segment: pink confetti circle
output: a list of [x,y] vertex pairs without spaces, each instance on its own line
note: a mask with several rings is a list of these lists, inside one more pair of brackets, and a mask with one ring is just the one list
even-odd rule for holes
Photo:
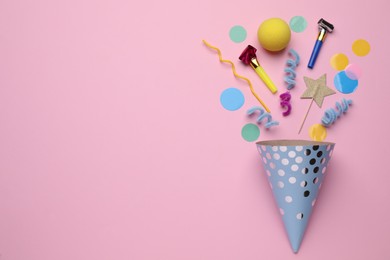
[[353,80],[357,80],[358,79],[362,76],[362,71],[360,67],[358,65],[354,64],[350,64],[345,68],[345,72],[348,77],[349,78]]

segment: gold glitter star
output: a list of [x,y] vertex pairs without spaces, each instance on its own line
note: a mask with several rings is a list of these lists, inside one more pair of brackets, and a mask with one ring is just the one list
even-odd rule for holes
[[336,93],[335,91],[326,86],[326,73],[316,80],[306,77],[304,77],[304,79],[307,89],[303,94],[300,99],[313,99],[320,108],[322,107],[323,101],[326,96],[332,95]]

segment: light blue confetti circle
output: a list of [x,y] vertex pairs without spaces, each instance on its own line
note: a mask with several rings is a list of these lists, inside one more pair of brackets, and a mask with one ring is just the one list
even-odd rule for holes
[[334,80],[334,84],[337,90],[342,93],[345,94],[349,94],[354,92],[358,86],[358,80],[351,79],[346,73],[345,71],[341,71],[335,75]]
[[229,34],[231,40],[236,43],[240,43],[244,41],[246,39],[247,35],[247,31],[242,26],[238,25],[231,27]]
[[307,26],[307,22],[305,18],[301,16],[295,16],[293,17],[292,17],[289,23],[291,30],[298,33],[303,32],[305,30]]
[[228,88],[223,91],[220,96],[220,101],[222,105],[226,110],[233,111],[240,109],[243,105],[245,101],[244,95],[243,94],[239,89],[235,88]]

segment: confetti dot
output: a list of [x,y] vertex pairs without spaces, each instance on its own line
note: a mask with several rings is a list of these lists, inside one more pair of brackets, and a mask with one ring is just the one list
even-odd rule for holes
[[312,165],[314,165],[316,163],[316,159],[312,158],[309,163]]
[[316,178],[313,179],[313,184],[319,183],[318,182],[319,180],[317,176]]
[[299,220],[303,219],[303,213],[298,213],[296,216],[297,219]]
[[360,56],[366,56],[370,51],[370,45],[366,40],[362,39],[357,39],[359,40],[354,41],[352,47],[352,51],[353,51],[355,55]]
[[322,153],[324,152],[321,151],[317,152],[317,157],[319,157],[319,158],[324,154]]
[[295,164],[291,166],[291,170],[294,171],[298,171],[299,168],[298,165]]
[[236,43],[240,43],[244,41],[245,40],[247,36],[247,32],[244,27],[240,26],[241,25],[238,25],[234,26],[230,29],[229,34],[231,40]]
[[290,158],[294,158],[296,155],[297,154],[293,151],[290,151],[288,154],[288,155]]
[[303,168],[302,170],[302,174],[307,174],[309,170],[308,168]]
[[275,164],[272,162],[271,161],[270,166],[273,170],[274,169],[276,168]]
[[282,164],[284,165],[288,165],[289,163],[288,159],[282,159]]
[[327,131],[325,127],[321,124],[315,124],[311,126],[309,130],[309,134],[310,138],[314,141],[321,141],[325,140],[325,139],[327,135]]
[[295,162],[298,163],[302,163],[303,159],[302,157],[298,156],[297,158],[296,156]]
[[260,134],[260,130],[257,125],[251,123],[247,123],[242,129],[241,134],[244,140],[251,142],[256,141]]
[[245,101],[244,95],[243,94],[239,89],[235,88],[228,88],[222,92],[220,97],[220,101],[222,105],[226,110],[233,111],[237,110],[242,107]]
[[304,190],[304,197],[308,197],[310,195],[310,191],[306,190],[305,192]]
[[267,159],[271,159],[271,154],[269,153],[267,153],[266,156]]
[[296,178],[294,177],[290,177],[289,180],[290,183],[293,184],[296,182]]
[[299,152],[303,150],[303,146],[297,146],[295,147],[296,151],[298,151]]
[[311,154],[311,150],[310,149],[306,149],[304,153],[307,157],[308,156]]
[[280,159],[280,155],[278,153],[274,153],[273,156],[273,157],[275,160],[279,160]]
[[335,70],[340,71],[345,69],[349,62],[348,58],[345,54],[339,53],[334,55],[333,55],[330,61],[331,66],[335,69]]
[[284,176],[285,175],[285,171],[281,169],[278,170],[278,175],[280,176]]
[[291,30],[298,33],[302,32],[306,29],[307,25],[307,22],[305,18],[301,16],[295,16],[291,18],[289,23]]
[[319,167],[315,167],[313,170],[314,173],[318,173],[319,169]]
[[345,68],[345,72],[348,77],[353,80],[358,80],[362,75],[362,71],[361,69],[358,65],[354,64],[350,64]]
[[293,200],[291,196],[287,196],[286,195],[285,200],[287,203],[291,203]]
[[284,187],[284,183],[282,181],[278,181],[277,184],[277,185],[279,188],[283,188]]
[[350,78],[347,76],[345,71],[340,71],[342,72],[337,73],[334,78],[334,84],[336,89],[340,92],[344,94],[349,94],[354,92],[358,86],[358,80],[354,80]]

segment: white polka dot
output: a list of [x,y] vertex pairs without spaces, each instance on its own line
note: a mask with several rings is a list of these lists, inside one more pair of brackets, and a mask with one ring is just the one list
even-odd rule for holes
[[298,165],[295,164],[291,166],[291,170],[294,171],[298,171],[299,168]]
[[285,152],[287,151],[287,147],[285,146],[281,146],[279,147],[280,151]]
[[329,154],[329,157],[331,157],[333,153],[333,150],[331,150]]
[[282,164],[284,165],[288,165],[289,163],[288,159],[282,159]]
[[296,146],[295,148],[297,152],[298,150],[298,152],[303,150],[303,147],[301,146]]
[[264,156],[263,159],[263,160],[265,164],[267,164],[267,160]]
[[316,200],[315,198],[312,202],[312,206],[314,206],[316,202]]
[[301,187],[306,187],[307,186],[307,182],[306,181],[302,181],[300,184]]
[[262,151],[260,147],[259,148],[258,146],[258,151],[261,155]]
[[328,145],[326,149],[328,152],[331,148],[331,145]]
[[267,153],[266,156],[267,159],[271,159],[271,154],[269,153]]
[[322,174],[324,174],[326,170],[326,168],[325,166],[322,170]]
[[271,176],[271,174],[269,170],[266,170],[267,175],[270,176]]
[[278,147],[276,146],[272,146],[272,151],[276,152],[277,150],[278,152]]
[[262,145],[261,148],[263,151],[266,151],[266,146]]
[[282,181],[278,181],[277,184],[279,188],[283,188],[284,187],[284,183]]
[[320,162],[321,164],[325,164],[326,160],[326,158],[322,158]]
[[270,188],[273,189],[273,186],[271,182],[269,182]]
[[280,214],[283,215],[285,214],[284,210],[281,208],[279,208]]
[[322,186],[322,182],[319,186],[319,188],[320,190]]
[[273,169],[275,169],[275,165],[272,161],[270,164],[270,167]]
[[297,154],[293,151],[290,151],[288,154],[288,155],[290,158],[294,158],[296,155]]
[[293,200],[291,196],[287,196],[286,195],[285,200],[287,203],[291,203]]
[[281,169],[278,170],[278,175],[280,176],[284,176],[285,175],[285,171]]
[[302,163],[303,159],[303,158],[299,156],[295,158],[296,163]]
[[293,184],[296,182],[296,178],[294,177],[290,177],[289,180],[290,183]]
[[303,218],[303,213],[298,213],[296,216],[297,219],[300,220]]
[[278,153],[274,153],[276,154],[273,154],[273,158],[276,160],[279,160],[280,159],[280,155]]

